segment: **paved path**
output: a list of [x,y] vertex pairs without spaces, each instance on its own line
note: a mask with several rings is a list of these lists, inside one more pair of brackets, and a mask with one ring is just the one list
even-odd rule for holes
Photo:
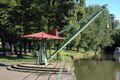
[[6,67],[9,67],[7,66],[14,64],[18,64],[16,63],[0,63],[0,80],[22,80],[23,78],[24,77],[30,73],[25,73],[12,71],[7,70]]
[[[0,80],[33,80],[41,73],[37,73],[33,74],[29,77],[25,79],[23,79],[31,73],[18,72],[14,71],[10,71],[5,68],[13,64],[19,64],[17,63],[1,63],[0,61]],[[73,76],[72,78],[71,74],[63,74],[62,76],[62,80],[73,80]],[[37,79],[40,80],[47,80],[49,75],[50,74],[43,74]],[[51,79],[49,80],[56,80],[56,78],[57,74],[52,74]]]

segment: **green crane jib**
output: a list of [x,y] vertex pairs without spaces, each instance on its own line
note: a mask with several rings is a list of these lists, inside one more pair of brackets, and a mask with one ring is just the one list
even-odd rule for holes
[[[73,34],[70,38],[66,40],[64,44],[57,50],[48,58],[48,62],[49,61],[58,53],[67,45],[75,38],[89,25],[94,19],[95,21],[95,18],[99,16],[102,12],[103,11],[106,9],[107,4],[104,5],[94,13],[84,19],[82,19],[82,20],[77,22],[77,24],[80,24],[80,29],[73,33]],[[68,30],[67,27],[66,29],[60,32],[59,34],[67,30]],[[69,29],[74,26],[73,24],[72,26],[68,27]]]

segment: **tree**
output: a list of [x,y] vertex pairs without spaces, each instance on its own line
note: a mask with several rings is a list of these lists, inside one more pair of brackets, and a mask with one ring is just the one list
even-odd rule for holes
[[10,30],[15,29],[15,28],[10,27],[12,26],[9,21],[10,14],[9,14],[12,9],[13,6],[16,6],[16,4],[15,0],[8,0],[10,1],[6,0],[0,0],[0,18],[1,16],[0,21],[0,36],[3,46],[2,44],[3,50],[3,54],[5,55],[6,54],[5,50],[6,48],[5,47],[5,43],[11,41],[10,38],[11,36],[10,33],[11,35]]
[[[102,49],[106,47],[107,46],[111,45],[113,43],[110,32],[111,30],[111,25],[110,20],[110,19],[106,17],[109,17],[109,13],[108,10],[104,10],[106,11],[103,11],[101,15],[94,20],[89,26],[90,27],[86,28],[86,30],[81,33],[81,37],[80,44],[85,50],[92,50],[97,51]],[[91,15],[89,14],[94,13],[98,9],[101,7],[98,5],[91,5],[93,6],[89,6],[87,9],[87,12],[90,12],[86,15]],[[110,26],[109,28],[107,28],[107,24],[109,24]]]
[[115,30],[116,29],[120,27],[120,23],[119,20],[115,20],[114,25]]

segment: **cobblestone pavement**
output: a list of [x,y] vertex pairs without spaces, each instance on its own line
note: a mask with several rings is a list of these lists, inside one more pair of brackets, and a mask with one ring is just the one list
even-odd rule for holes
[[[17,63],[1,63],[0,61],[0,80],[25,80],[23,79],[31,73],[20,72],[14,71],[10,71],[5,68],[13,64],[19,64]],[[71,74],[63,74],[62,76],[62,80],[73,80],[73,76],[72,78]],[[37,79],[39,80],[47,80],[49,75],[50,74],[44,74]],[[36,76],[40,75],[37,73],[33,75],[32,75],[28,78],[24,79],[27,80],[35,80]],[[56,80],[56,78],[57,74],[54,74],[52,75],[50,80]]]
[[8,69],[5,68],[13,64],[18,64],[16,63],[0,63],[0,80],[22,80],[23,78],[24,77],[28,75],[29,73],[18,72],[6,70]]

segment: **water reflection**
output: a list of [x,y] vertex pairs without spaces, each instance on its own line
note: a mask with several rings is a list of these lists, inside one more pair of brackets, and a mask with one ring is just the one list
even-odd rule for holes
[[80,58],[79,60],[75,60],[74,62],[75,70],[76,79],[79,80],[116,80],[115,77],[116,77],[115,73],[120,71],[120,62],[118,62],[107,60],[98,60],[84,59],[81,60]]

